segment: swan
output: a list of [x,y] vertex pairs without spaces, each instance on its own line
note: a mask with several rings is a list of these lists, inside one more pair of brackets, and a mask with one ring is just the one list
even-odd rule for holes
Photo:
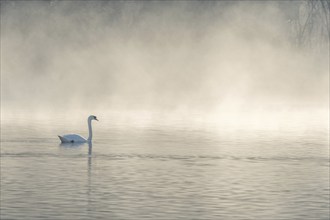
[[79,135],[75,134],[69,134],[61,136],[58,135],[58,136],[62,143],[84,143],[89,142],[89,144],[92,140],[92,128],[91,124],[92,120],[94,120],[98,121],[97,117],[93,115],[90,115],[87,120],[88,124],[89,135],[88,139],[86,139],[83,137]]

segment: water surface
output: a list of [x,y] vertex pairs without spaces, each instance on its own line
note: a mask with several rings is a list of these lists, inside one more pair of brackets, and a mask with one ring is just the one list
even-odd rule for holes
[[317,125],[305,128],[297,126],[273,129],[244,129],[191,125],[183,123],[150,123],[139,125],[126,121],[116,122],[116,118],[106,119],[94,125],[94,138],[93,145],[60,145],[56,135],[73,132],[87,135],[85,121],[74,124],[68,121],[44,119],[32,120],[28,118],[12,119],[6,118],[1,125],[1,219],[232,219],[329,219],[329,148],[328,129]]

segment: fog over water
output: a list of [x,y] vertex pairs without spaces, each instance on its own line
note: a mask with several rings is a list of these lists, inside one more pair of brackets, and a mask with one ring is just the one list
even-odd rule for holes
[[[312,30],[317,34],[307,36],[311,42],[309,46],[295,46],[296,36],[292,21],[298,17],[300,24],[305,22],[307,2],[263,1],[168,1],[140,2],[74,1],[11,1],[1,3],[1,108],[3,115],[14,115],[20,113],[47,116],[60,113],[77,116],[80,111],[84,115],[92,112],[103,115],[112,112],[120,112],[127,115],[136,114],[138,118],[143,114],[150,115],[155,112],[172,117],[186,117],[192,114],[197,114],[204,119],[208,117],[235,121],[239,118],[254,118],[251,120],[264,120],[264,118],[301,115],[320,115],[327,120],[329,101],[329,57],[327,37],[321,36],[318,24]],[[324,26],[323,13],[320,7],[319,23]]]
[[[329,219],[329,71],[330,1],[309,1],[1,1],[1,78],[0,219],[123,219],[127,220],[186,219],[214,220],[219,219],[305,219]],[[62,144],[57,135],[73,134],[94,137],[88,144]],[[100,120],[87,127],[86,119],[92,113]]]

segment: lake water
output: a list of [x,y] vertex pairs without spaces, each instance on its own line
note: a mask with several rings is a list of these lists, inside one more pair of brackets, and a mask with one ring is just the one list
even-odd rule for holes
[[273,128],[240,128],[218,127],[205,124],[191,124],[182,122],[170,123],[135,123],[129,120],[116,121],[116,117],[108,118],[100,118],[100,122],[93,123],[94,135],[93,145],[60,145],[57,135],[74,132],[87,136],[87,128],[85,120],[74,124],[71,120],[19,118],[6,117],[1,120],[1,219],[169,219],[295,219],[329,219],[329,139],[327,126],[320,126],[316,123],[310,126],[285,126]]

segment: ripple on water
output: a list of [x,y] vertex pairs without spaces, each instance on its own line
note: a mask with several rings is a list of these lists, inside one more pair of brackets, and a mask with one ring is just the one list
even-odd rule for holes
[[[45,137],[22,139],[15,138],[15,129],[7,132],[1,142],[1,219],[216,219],[316,219],[327,219],[329,215],[329,171],[328,144],[325,137],[312,134],[308,136],[292,136],[268,135],[264,132],[260,135],[254,134],[236,136],[221,137],[209,132],[200,132],[197,136],[196,131],[156,128],[142,131],[126,130],[120,129],[107,136],[108,130],[99,131],[102,136],[99,142],[95,141],[91,150],[87,145],[68,147],[59,145],[58,140],[47,133]],[[28,132],[22,136],[30,136]]]

